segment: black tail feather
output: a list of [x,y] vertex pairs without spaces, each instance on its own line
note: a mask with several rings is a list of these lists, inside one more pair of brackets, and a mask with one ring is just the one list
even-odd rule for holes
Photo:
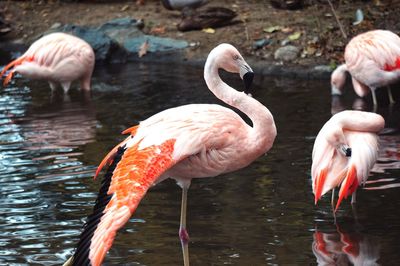
[[113,173],[116,167],[120,161],[127,147],[123,146],[118,148],[118,149],[112,163],[109,167],[103,179],[95,205],[93,209],[93,213],[89,215],[86,223],[81,234],[75,253],[73,256],[73,266],[90,266],[91,264],[89,257],[90,248],[91,240],[96,229],[101,220],[105,208],[111,199],[112,195],[107,194],[111,183]]

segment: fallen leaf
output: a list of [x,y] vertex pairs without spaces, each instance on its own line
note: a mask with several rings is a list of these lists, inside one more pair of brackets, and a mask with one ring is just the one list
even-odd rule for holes
[[315,47],[311,46],[307,46],[307,48],[305,50],[306,54],[309,55],[314,55],[316,53],[317,49]]
[[140,58],[147,54],[148,49],[149,47],[149,43],[147,39],[140,47],[138,53],[139,58]]
[[301,35],[301,32],[298,31],[288,36],[288,40],[293,41],[299,39]]
[[276,25],[278,26],[271,26],[263,29],[263,31],[269,33],[273,33],[273,32],[281,30],[283,27],[281,26]]
[[293,29],[289,27],[285,27],[287,28],[283,28],[280,30],[284,33],[288,33],[293,32]]
[[129,5],[126,5],[122,7],[120,11],[124,12],[125,11],[129,9]]
[[202,30],[202,31],[206,33],[213,34],[215,33],[215,29],[211,28],[206,28]]

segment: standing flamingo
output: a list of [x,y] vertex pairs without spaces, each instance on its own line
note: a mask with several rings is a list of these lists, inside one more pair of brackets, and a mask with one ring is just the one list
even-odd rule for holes
[[377,133],[384,128],[384,119],[378,114],[360,111],[343,111],[334,115],[322,128],[316,138],[312,154],[312,167],[311,171],[313,192],[315,196],[315,204],[327,191],[332,190],[332,205],[334,197],[334,187],[341,185],[335,211],[337,210],[343,198],[352,195],[352,203],[355,203],[355,194],[357,189],[360,184],[365,184],[368,177],[369,172],[375,163],[378,155],[378,140]]
[[36,79],[47,80],[52,90],[56,88],[59,82],[66,93],[72,82],[79,79],[81,83],[81,90],[90,91],[90,83],[95,61],[95,56],[92,47],[85,41],[77,37],[64,33],[53,33],[45,36],[34,42],[24,54],[4,67],[0,75],[1,78],[9,68],[11,70],[4,80],[3,85],[6,86],[12,78],[15,72],[32,79]]
[[[337,94],[341,95],[342,93],[346,78],[345,72],[347,71],[351,74],[353,86],[357,94],[361,97],[367,96],[370,88],[372,94],[374,106],[377,106],[377,101],[375,93],[376,88],[388,85],[395,82],[400,79],[400,37],[392,32],[385,30],[373,30],[368,32],[358,35],[351,40],[346,46],[344,56],[345,60],[345,64],[340,65],[331,75],[331,91],[333,95]],[[388,92],[390,103],[394,102],[390,89],[389,88]]]
[[73,265],[88,265],[97,266],[101,264],[115,237],[117,230],[125,224],[134,212],[150,186],[169,177],[175,179],[182,190],[182,202],[179,235],[183,246],[189,240],[186,228],[186,212],[187,192],[192,178],[211,177],[239,169],[248,165],[271,148],[277,133],[272,114],[264,105],[245,93],[237,91],[222,81],[218,73],[220,68],[232,73],[239,73],[245,84],[246,91],[252,82],[253,72],[235,47],[228,44],[220,44],[210,52],[205,65],[204,77],[208,87],[219,99],[243,112],[251,119],[253,126],[246,124],[239,115],[230,109],[214,104],[191,104],[165,110],[143,121],[138,125],[123,131],[130,135],[107,154],[98,167],[95,178],[105,165],[109,164],[93,212],[88,218],[76,250],[71,260]]

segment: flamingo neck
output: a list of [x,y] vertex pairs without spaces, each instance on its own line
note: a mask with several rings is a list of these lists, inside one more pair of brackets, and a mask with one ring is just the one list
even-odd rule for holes
[[252,122],[252,127],[250,127],[248,146],[253,151],[259,151],[258,156],[265,152],[271,148],[277,133],[273,117],[269,110],[263,105],[252,97],[247,95],[243,92],[240,92],[232,88],[221,79],[218,72],[219,66],[212,60],[207,60],[204,72],[204,77],[208,87],[216,97],[233,107],[237,108],[249,117]]

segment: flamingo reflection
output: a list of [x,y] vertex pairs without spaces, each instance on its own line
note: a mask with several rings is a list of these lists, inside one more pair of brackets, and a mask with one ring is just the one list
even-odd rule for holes
[[354,266],[363,265],[379,265],[377,262],[380,255],[380,246],[368,235],[355,231],[346,232],[340,228],[339,224],[336,224],[336,231],[324,232],[318,229],[317,228],[313,236],[312,250],[317,260],[318,265],[356,265]]

